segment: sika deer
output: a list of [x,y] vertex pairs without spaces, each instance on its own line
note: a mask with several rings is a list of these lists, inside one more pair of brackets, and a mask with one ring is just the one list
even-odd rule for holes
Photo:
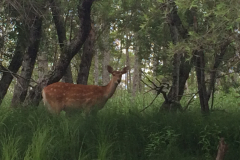
[[48,107],[49,111],[53,112],[58,114],[63,110],[67,112],[74,109],[81,110],[87,113],[97,112],[99,110],[103,108],[109,98],[111,98],[115,91],[118,85],[121,81],[122,75],[123,74],[127,73],[129,67],[125,67],[122,71],[113,71],[113,69],[111,66],[107,66],[107,68],[108,72],[112,74],[112,78],[111,80],[106,86],[88,85],[75,84],[59,82],[54,83],[47,86],[43,89],[42,94],[44,105]]

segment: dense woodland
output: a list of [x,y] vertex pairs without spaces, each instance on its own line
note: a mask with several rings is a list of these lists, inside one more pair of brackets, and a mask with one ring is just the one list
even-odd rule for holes
[[[216,156],[219,138],[224,137],[230,144],[227,159],[238,159],[240,155],[235,153],[239,148],[239,115],[230,115],[235,118],[229,118],[228,112],[238,114],[240,86],[239,76],[240,66],[240,4],[238,0],[103,0],[2,0],[0,5],[0,105],[2,109],[0,127],[13,126],[21,120],[32,133],[28,132],[31,137],[45,136],[39,148],[50,147],[55,142],[59,141],[60,152],[53,152],[45,150],[35,151],[33,143],[29,145],[31,140],[17,137],[12,141],[6,137],[16,136],[7,128],[1,146],[22,146],[26,143],[33,148],[24,148],[11,154],[14,149],[1,149],[2,158],[20,156],[25,159],[55,159],[62,159],[68,155],[73,159],[190,159],[211,159]],[[45,86],[59,81],[86,85],[93,84],[102,86],[107,84],[111,78],[107,70],[107,65],[111,66],[117,71],[128,65],[130,69],[124,76],[108,108],[98,115],[97,120],[80,119],[82,125],[70,124],[71,119],[64,119],[64,125],[59,118],[48,116],[49,121],[41,119],[41,114],[47,114],[38,107],[42,99],[41,92]],[[64,148],[61,144],[73,142],[73,140],[60,140],[61,136],[78,137],[81,143]],[[82,128],[94,135],[94,131],[100,132],[97,144],[82,132]],[[125,112],[113,110],[118,106],[127,106]],[[33,105],[35,110],[29,108],[29,113],[22,109]],[[208,115],[214,111],[220,111],[221,115]],[[54,130],[50,129],[53,124],[62,126]],[[42,127],[34,129],[30,127],[33,123]],[[47,136],[49,133],[56,134],[55,139]],[[124,142],[129,143],[125,149],[121,148]],[[103,136],[105,132],[109,133],[110,139]],[[17,129],[16,133],[23,133],[22,128]],[[62,129],[65,131],[60,136],[57,132]],[[189,125],[192,130],[184,126],[181,122]],[[131,137],[135,133],[139,133],[139,137]],[[115,133],[108,132],[112,126]],[[166,111],[171,111],[170,115],[165,115]],[[107,118],[112,118],[113,122],[108,122]],[[100,146],[94,152],[94,146]],[[30,115],[35,115],[34,121]],[[7,108],[14,108],[10,112]],[[188,113],[194,108],[194,112]],[[141,143],[141,147],[135,144]],[[18,118],[12,119],[13,115]],[[24,115],[29,118],[24,119]],[[62,151],[66,151],[64,156]],[[110,128],[106,127],[108,123]]]
[[[11,106],[18,106],[22,104],[38,104],[41,99],[41,90],[45,86],[61,80],[68,83],[106,85],[110,78],[106,68],[110,64],[116,69],[129,65],[131,69],[126,76],[122,88],[134,96],[149,89],[155,90],[157,94],[163,93],[165,99],[164,103],[158,106],[168,110],[177,106],[181,108],[180,102],[183,96],[191,94],[199,98],[202,112],[209,112],[210,105],[214,105],[214,94],[220,90],[226,91],[231,87],[238,88],[239,52],[239,20],[238,1],[181,1],[98,1],[61,1],[57,0],[45,1],[13,1],[9,0],[1,2],[1,60],[0,103],[8,91],[13,95]],[[163,91],[161,85],[170,86],[168,91]]]

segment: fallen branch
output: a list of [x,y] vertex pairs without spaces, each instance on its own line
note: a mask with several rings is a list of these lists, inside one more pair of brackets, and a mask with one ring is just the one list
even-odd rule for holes
[[227,144],[225,143],[224,138],[221,138],[219,142],[218,151],[217,155],[216,160],[223,160],[225,155],[228,148]]

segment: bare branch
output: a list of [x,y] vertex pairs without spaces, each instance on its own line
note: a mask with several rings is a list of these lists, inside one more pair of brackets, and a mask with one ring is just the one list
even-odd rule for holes
[[[21,78],[27,80],[27,79],[23,77],[18,74],[11,71],[0,64],[0,72],[6,72],[11,74],[12,76],[13,77],[17,79]],[[35,83],[38,84],[38,82],[31,78],[30,80]],[[30,85],[29,85],[29,86],[33,87]]]
[[158,96],[160,94],[157,94],[150,104],[141,110],[140,112],[142,112],[152,105],[152,104]]
[[184,109],[184,111],[187,110],[193,99],[199,92],[198,90],[197,92],[193,94],[191,98],[189,100],[187,104]]
[[167,99],[166,91],[164,90],[165,88],[169,89],[169,84],[167,83],[162,83],[158,80],[157,79],[158,83],[159,81],[160,87],[158,86],[151,80],[150,79],[143,71],[141,71],[143,74],[147,79],[154,87],[151,86],[146,83],[142,80],[140,81],[142,82],[147,86],[151,89],[150,90],[144,93],[147,93],[151,91],[155,90],[157,94],[150,104],[141,110],[140,112],[142,112],[152,105],[152,104],[158,96],[158,95],[162,93],[164,98],[167,103],[168,101],[168,97]]

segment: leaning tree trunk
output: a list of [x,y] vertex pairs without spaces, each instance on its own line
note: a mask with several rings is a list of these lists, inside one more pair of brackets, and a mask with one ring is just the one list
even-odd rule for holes
[[92,28],[88,36],[88,37],[85,42],[83,48],[83,53],[81,57],[80,69],[79,70],[78,75],[77,84],[82,84],[87,85],[88,79],[89,74],[92,60],[95,51],[94,48],[95,40],[94,25],[92,25]]
[[87,38],[89,33],[91,29],[91,19],[90,15],[91,11],[91,7],[94,1],[95,0],[79,0],[78,11],[79,21],[81,22],[78,33],[70,43],[67,43],[66,38],[66,30],[64,26],[64,22],[63,15],[60,9],[62,8],[57,5],[57,4],[55,0],[50,0],[50,4],[54,21],[58,36],[60,47],[61,45],[61,54],[56,66],[51,74],[47,75],[46,76],[44,80],[34,87],[34,88],[29,94],[29,98],[28,99],[32,101],[26,102],[34,105],[38,105],[40,100],[41,100],[41,92],[43,88],[47,85],[57,82],[61,79],[70,63],[72,59],[78,52],[81,48]]
[[14,74],[17,73],[22,63],[23,55],[24,51],[25,53],[27,43],[25,42],[27,42],[25,38],[26,34],[24,29],[27,27],[19,26],[18,22],[17,24],[17,29],[19,33],[17,37],[17,43],[15,49],[15,51],[9,66],[8,69],[6,69],[2,66],[0,66],[0,70],[3,70],[3,74],[1,79],[0,82],[0,104],[1,104],[3,99],[6,94],[10,84],[11,84],[13,77]]
[[214,98],[215,86],[216,81],[217,77],[217,70],[223,60],[223,58],[226,52],[227,48],[231,42],[231,39],[229,39],[225,41],[222,45],[221,47],[220,45],[220,52],[216,54],[215,59],[214,65],[212,66],[210,74],[210,84],[208,88],[208,102],[212,94],[212,98]]
[[192,60],[188,61],[187,61],[185,56],[183,56],[182,55],[181,60],[179,75],[179,88],[178,101],[180,101],[184,93],[185,87],[185,85],[189,77],[189,74],[193,65],[192,64]]
[[14,92],[12,100],[12,106],[19,106],[25,100],[27,93],[30,81],[34,67],[34,66],[39,48],[40,41],[41,37],[42,27],[42,18],[35,16],[32,22],[33,22],[30,29],[29,38],[30,39],[29,44],[28,50],[26,54],[24,56],[22,64],[22,70],[20,76],[17,80],[17,84],[15,85]]

